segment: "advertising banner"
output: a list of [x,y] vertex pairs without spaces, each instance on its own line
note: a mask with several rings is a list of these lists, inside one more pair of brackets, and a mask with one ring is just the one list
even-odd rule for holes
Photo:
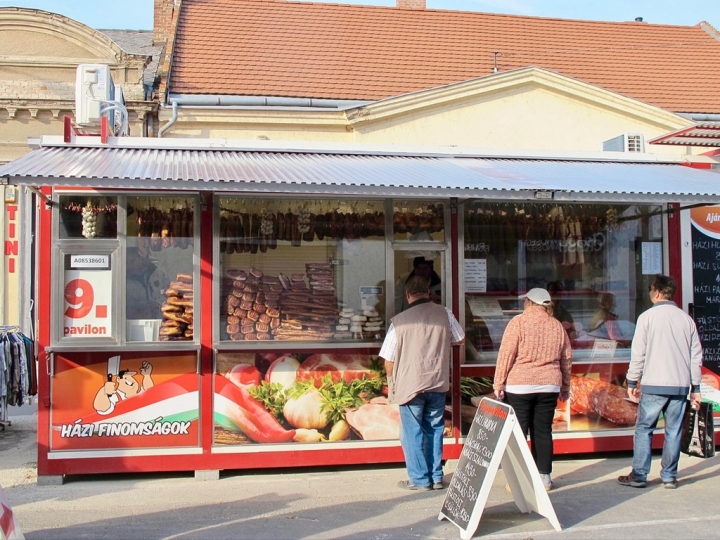
[[[638,405],[628,400],[625,378],[627,363],[597,365],[589,364],[585,366],[581,364],[574,365],[571,379],[571,396],[568,402],[558,401],[553,421],[553,431],[557,432],[606,430],[613,429],[633,428],[637,420]],[[461,377],[462,415],[462,428],[464,434],[470,427],[478,405],[483,396],[493,396],[492,377]]]
[[[398,405],[388,403],[386,378],[381,360],[376,355],[356,354],[268,354],[219,353],[216,359],[216,373],[214,383],[214,417],[215,421],[214,444],[222,445],[358,441],[356,440],[399,440],[400,417]],[[451,434],[451,420],[449,414],[446,420],[446,434]]]
[[97,353],[77,355],[68,354],[55,356],[55,373],[51,385],[51,451],[72,450],[181,447],[199,446],[199,377],[197,373],[197,358],[194,353],[162,354],[127,352],[121,355]]
[[717,414],[720,410],[720,337],[720,206],[708,206],[691,209],[693,284],[693,295],[694,315],[703,348],[703,374],[701,390],[704,400],[713,402],[713,408]]

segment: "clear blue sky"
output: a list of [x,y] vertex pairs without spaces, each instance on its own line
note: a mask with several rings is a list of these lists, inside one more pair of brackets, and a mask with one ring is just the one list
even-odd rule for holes
[[[630,21],[642,16],[647,23],[693,25],[705,20],[720,30],[720,0],[426,0],[428,8],[489,12],[547,17],[615,21]],[[15,6],[41,9],[62,14],[95,28],[114,29],[152,29],[153,0],[0,0],[0,7]],[[336,0],[337,2],[394,6],[396,0]]]

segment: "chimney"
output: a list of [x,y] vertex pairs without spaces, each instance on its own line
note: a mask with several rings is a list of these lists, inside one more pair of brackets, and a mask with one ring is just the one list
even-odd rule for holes
[[165,43],[174,35],[174,18],[179,7],[180,0],[154,0],[154,15],[153,44],[157,45]]
[[160,101],[164,103],[166,101],[168,89],[168,79],[172,57],[174,42],[182,0],[154,0],[154,17],[153,40],[153,45],[165,45],[159,60],[158,73],[159,79],[158,91],[160,95]]
[[400,9],[425,10],[426,8],[426,0],[396,0],[396,7]]

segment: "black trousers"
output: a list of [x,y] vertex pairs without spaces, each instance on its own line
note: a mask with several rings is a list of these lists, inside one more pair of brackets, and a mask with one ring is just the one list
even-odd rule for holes
[[550,474],[552,470],[553,444],[552,435],[552,425],[559,393],[548,393],[516,394],[505,392],[506,401],[515,411],[516,416],[525,438],[530,434],[531,452],[540,474]]

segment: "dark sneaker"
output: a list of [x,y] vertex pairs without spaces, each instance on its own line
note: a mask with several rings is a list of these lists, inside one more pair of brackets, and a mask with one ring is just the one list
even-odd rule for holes
[[429,491],[432,489],[430,485],[424,486],[418,486],[413,484],[408,480],[398,482],[397,486],[402,489],[420,491]]
[[646,481],[640,480],[631,474],[630,475],[618,477],[618,482],[622,485],[638,488],[646,488]]
[[676,489],[677,487],[677,481],[675,480],[672,480],[668,481],[663,481],[663,485],[665,489]]
[[434,482],[432,488],[434,490],[442,490],[446,488],[445,483],[444,485],[442,481],[440,482]]

